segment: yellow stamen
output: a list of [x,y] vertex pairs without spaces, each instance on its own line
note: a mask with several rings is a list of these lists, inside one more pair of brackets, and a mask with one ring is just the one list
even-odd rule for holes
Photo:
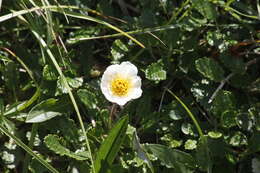
[[118,78],[114,79],[111,83],[111,89],[113,93],[114,94],[118,96],[123,96],[127,95],[128,91],[129,93],[130,84],[129,80],[121,78]]

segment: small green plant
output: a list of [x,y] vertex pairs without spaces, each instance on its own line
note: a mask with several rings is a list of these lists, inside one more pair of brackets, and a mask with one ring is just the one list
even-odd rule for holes
[[81,0],[44,0],[38,1],[30,0],[0,1],[0,173],[44,173],[48,172],[57,173],[67,172],[94,173],[158,172],[163,173],[173,172],[182,173],[228,173],[232,172],[255,173],[260,172],[260,104],[259,100],[260,86],[259,58],[260,52],[260,8],[259,1],[209,0],[128,0],[109,1]]

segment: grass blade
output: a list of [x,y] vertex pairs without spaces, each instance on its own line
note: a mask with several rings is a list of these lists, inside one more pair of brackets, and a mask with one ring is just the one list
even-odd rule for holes
[[35,7],[30,9],[17,11],[14,12],[0,17],[0,23],[4,21],[8,20],[15,17],[23,15],[29,13],[34,12],[38,10],[45,9],[49,9],[52,11],[64,14],[65,11],[66,15],[67,16],[68,16],[76,18],[83,19],[101,24],[106,26],[122,34],[130,39],[143,48],[145,48],[145,46],[137,40],[128,34],[117,27],[114,26],[104,21],[97,19],[93,17],[87,16],[82,14],[69,11],[60,10],[63,9],[77,9],[79,10],[81,8],[74,6],[67,6],[61,5],[59,6],[47,6]]
[[13,139],[16,143],[18,145],[22,148],[29,154],[37,160],[48,169],[49,169],[50,172],[55,173],[59,173],[59,171],[58,171],[48,163],[41,157],[36,154],[26,145],[18,138],[15,136],[4,127],[0,124],[0,130],[9,137]]
[[69,96],[71,100],[77,115],[79,122],[85,138],[87,146],[87,148],[90,154],[90,158],[91,160],[92,166],[94,173],[95,173],[95,170],[94,163],[90,146],[86,132],[78,107],[74,97],[72,93],[68,83],[59,66],[58,63],[55,58],[51,51],[48,47],[46,43],[43,39],[36,31],[32,29],[33,30],[31,30],[37,39],[40,43],[41,45],[45,50],[49,56],[54,65],[60,76],[64,82],[66,88],[68,92]]
[[96,159],[94,165],[95,163],[95,168],[97,173],[102,172],[106,172],[106,166],[107,166],[111,165],[117,154],[123,141],[124,137],[125,136],[128,124],[128,116],[126,116],[119,120],[118,122],[110,132],[108,136],[102,144],[99,150],[98,151]]
[[195,125],[200,136],[202,137],[204,136],[200,126],[199,125],[195,117],[191,112],[187,106],[179,99],[181,98],[179,98],[171,91],[167,88],[165,89],[173,96],[174,96],[177,101],[181,104],[188,114],[192,120]]

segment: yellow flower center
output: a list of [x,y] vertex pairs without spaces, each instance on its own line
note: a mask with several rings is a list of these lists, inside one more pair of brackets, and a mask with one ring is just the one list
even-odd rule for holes
[[127,95],[127,92],[128,94],[130,88],[130,84],[129,80],[121,78],[118,78],[114,79],[111,83],[111,89],[113,93],[114,94],[118,96],[123,96]]

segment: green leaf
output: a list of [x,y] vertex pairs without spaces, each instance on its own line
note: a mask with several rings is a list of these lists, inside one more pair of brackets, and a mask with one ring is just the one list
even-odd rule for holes
[[43,76],[45,80],[55,80],[59,77],[58,76],[56,69],[49,65],[45,65],[43,69]]
[[181,131],[186,135],[192,135],[193,137],[194,133],[194,129],[192,124],[185,122],[183,124],[182,122]]
[[21,107],[22,107],[28,102],[26,101],[19,101],[15,103],[6,108],[7,109],[4,113],[5,116],[8,115],[12,114],[19,111]]
[[58,101],[58,99],[51,98],[44,101],[43,101],[32,108],[27,117],[26,120],[27,123],[38,123],[43,122],[55,117],[63,114],[63,112],[67,110],[68,104],[67,104],[62,101]]
[[231,111],[235,110],[235,98],[231,91],[226,91],[220,90],[218,93],[218,94],[214,100],[213,101],[211,108],[212,112],[217,116],[221,116],[223,112],[227,111]]
[[94,93],[89,91],[85,89],[79,89],[77,92],[77,94],[80,99],[88,109],[95,109],[97,106],[98,100],[97,102],[96,95]]
[[195,140],[188,139],[185,143],[184,147],[185,147],[186,150],[192,150],[196,148],[197,146],[197,141]]
[[29,170],[33,173],[43,173],[48,171],[46,168],[35,159],[32,159],[32,160],[29,166]]
[[111,50],[112,58],[114,62],[118,62],[120,59],[124,57],[129,50],[125,44],[119,39],[118,39],[114,41],[112,45]]
[[232,111],[227,110],[229,111],[224,111],[221,115],[221,124],[223,127],[230,128],[236,126],[236,114],[237,114],[236,112],[231,110]]
[[208,78],[217,82],[221,81],[224,77],[224,73],[223,69],[219,66],[217,62],[216,62],[212,59],[204,57],[205,58],[201,58],[195,61],[196,68],[203,76]]
[[101,30],[99,29],[101,28],[89,26],[81,30],[73,32],[70,36],[74,38],[72,38],[68,39],[67,42],[69,44],[75,44],[81,41],[82,40],[87,40],[85,39],[93,37],[98,36],[99,32],[100,33]]
[[137,153],[137,156],[141,159],[147,164],[150,169],[152,173],[154,173],[153,165],[152,164],[150,160],[147,155],[146,151],[143,148],[140,143],[139,136],[138,138],[137,133],[135,129],[133,136],[133,147]]
[[157,61],[159,62],[153,63],[147,67],[147,69],[145,71],[145,75],[147,79],[158,82],[158,81],[165,80],[166,78],[166,72],[163,68],[163,64],[161,60]]
[[236,147],[241,147],[243,145],[247,145],[248,141],[247,143],[247,136],[241,132],[239,131],[236,132],[230,135],[229,140],[228,138],[228,143],[233,146]]
[[206,136],[202,136],[199,140],[199,143],[197,147],[196,154],[197,162],[200,168],[205,171],[211,172],[212,168],[212,163],[211,159],[209,146],[208,142],[208,138]]
[[124,137],[125,137],[128,124],[128,116],[125,116],[117,122],[117,123],[110,132],[108,136],[102,143],[97,153],[95,163],[94,161],[95,167],[95,172],[98,173],[106,170],[106,166],[110,166],[113,162],[115,158],[116,157],[122,143],[123,143]]
[[47,161],[43,159],[41,155],[38,154],[38,155],[34,152],[17,137],[12,134],[9,130],[5,128],[0,124],[0,131],[4,133],[14,141],[18,145],[23,149],[29,154],[33,157],[38,161],[51,172],[54,173],[59,173],[55,168],[50,165]]
[[82,77],[72,78],[67,77],[64,79],[64,78],[59,76],[58,80],[57,81],[57,90],[56,95],[58,95],[60,93],[65,94],[69,93],[68,90],[68,89],[65,84],[65,81],[64,80],[66,80],[70,87],[73,88],[80,88],[78,87],[82,86],[83,82],[83,78]]
[[209,132],[208,133],[209,137],[214,138],[216,139],[221,137],[222,135],[222,133],[215,131],[211,131]]
[[242,74],[244,73],[246,69],[245,64],[243,61],[243,58],[231,56],[227,54],[223,53],[224,54],[221,54],[220,58],[224,65],[233,72],[238,74]]
[[213,5],[212,3],[207,0],[194,0],[192,1],[195,6],[195,7],[202,15],[208,19],[212,20],[216,18],[217,11],[216,10]]
[[146,144],[145,147],[150,150],[153,154],[155,156],[158,158],[159,158],[163,165],[165,165],[169,168],[173,168],[177,171],[176,172],[184,173],[189,172],[195,168],[195,162],[192,156],[189,154],[179,150],[169,148],[163,145],[157,144]]
[[62,156],[66,155],[67,156],[73,158],[77,160],[84,160],[88,159],[88,154],[86,153],[81,152],[81,154],[77,153],[75,153],[71,151],[67,148],[62,145],[61,144],[59,141],[60,140],[58,136],[56,135],[48,134],[50,135],[48,135],[44,138],[44,142],[49,149]]

